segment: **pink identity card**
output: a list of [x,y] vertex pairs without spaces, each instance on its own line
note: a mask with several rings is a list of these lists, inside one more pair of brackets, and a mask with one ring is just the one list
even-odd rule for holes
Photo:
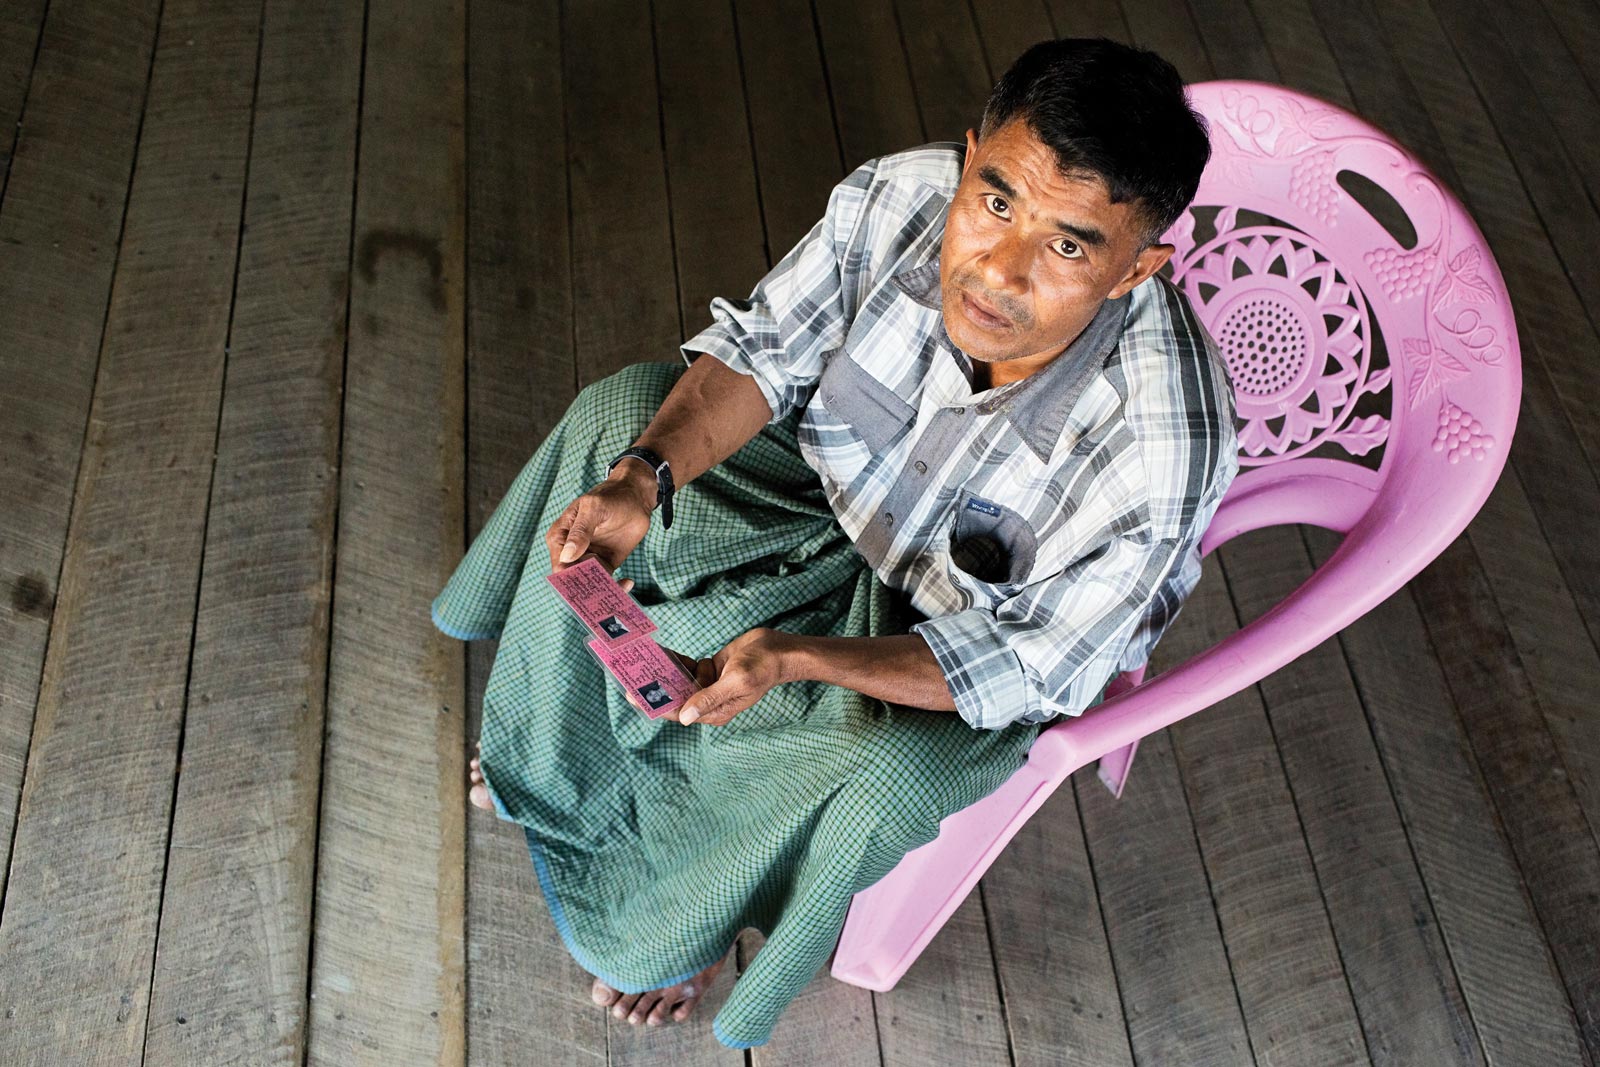
[[548,576],[548,580],[567,604],[593,633],[603,647],[612,647],[629,642],[636,637],[654,632],[656,626],[597,558],[591,557],[562,571]]
[[596,636],[586,644],[627,693],[638,699],[646,716],[658,718],[681,707],[688,697],[701,688],[674,657],[648,637],[657,628],[634,600],[598,560],[592,557],[547,578],[561,597]]
[[634,697],[644,714],[653,719],[677,710],[701,687],[691,678],[677,660],[648,637],[644,637],[617,647],[604,647],[600,637],[590,640],[587,645],[627,693]]

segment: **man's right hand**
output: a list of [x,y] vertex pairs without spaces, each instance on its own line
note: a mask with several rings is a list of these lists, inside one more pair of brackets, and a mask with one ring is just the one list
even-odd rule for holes
[[[595,556],[609,572],[614,572],[643,539],[648,531],[656,494],[656,480],[652,469],[640,460],[628,459],[619,464],[606,479],[573,501],[545,534],[553,573],[558,573],[589,555]],[[632,581],[624,580],[624,588],[631,587]]]

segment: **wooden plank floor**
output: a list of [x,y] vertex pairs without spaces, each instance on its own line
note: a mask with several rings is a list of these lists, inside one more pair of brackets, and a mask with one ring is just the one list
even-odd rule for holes
[[[0,1064],[361,1064],[1322,1065],[1600,1065],[1600,582],[1592,533],[1600,487],[1600,7],[1586,0],[658,0],[18,0],[0,6],[0,807]],[[997,75],[1036,39],[1100,34],[1160,50],[1189,81],[1245,77],[1283,83],[1356,111],[1409,145],[1467,204],[1493,248],[1516,307],[1525,369],[1520,423],[1503,478],[1470,529],[1399,595],[1262,683],[1146,741],[1120,801],[1085,770],[1047,802],[893,992],[875,995],[819,975],[764,1047],[738,1053],[714,1042],[707,1023],[761,943],[751,930],[691,1024],[655,1031],[610,1021],[554,932],[519,832],[467,805],[465,773],[494,646],[439,636],[427,606],[526,459],[582,386],[637,360],[672,360],[717,295],[741,296],[816,221],[834,182],[870,156],[965,135]],[[1154,662],[1166,668],[1263,613],[1337,546],[1326,531],[1289,527],[1249,534],[1219,551]]]

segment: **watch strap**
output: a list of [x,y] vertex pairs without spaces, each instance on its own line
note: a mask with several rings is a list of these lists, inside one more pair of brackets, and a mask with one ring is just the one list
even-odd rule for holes
[[653,450],[638,446],[634,446],[624,450],[607,467],[607,475],[624,459],[630,457],[638,458],[650,465],[655,473],[657,481],[657,497],[656,502],[662,509],[663,528],[670,528],[672,520],[672,497],[675,490],[669,463]]

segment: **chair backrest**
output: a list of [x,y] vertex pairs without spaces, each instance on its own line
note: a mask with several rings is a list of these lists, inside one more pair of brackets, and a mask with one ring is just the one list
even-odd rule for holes
[[1209,122],[1212,155],[1191,208],[1164,237],[1176,247],[1170,272],[1226,356],[1239,418],[1241,470],[1202,539],[1202,554],[1242,532],[1283,523],[1309,523],[1345,533],[1338,550],[1282,602],[1223,640],[1151,679],[1132,671],[1113,679],[1101,704],[1047,727],[1030,750],[1030,764],[1054,780],[1253,684],[1342,629],[1400,588],[1457,537],[1488,496],[1506,461],[1521,392],[1520,348],[1502,277],[1481,234],[1456,198],[1415,158],[1374,127],[1335,105],[1263,82],[1217,81],[1189,86],[1190,100]]
[[1279,86],[1240,80],[1191,85],[1189,98],[1209,123],[1212,154],[1192,207],[1164,236],[1175,248],[1170,272],[1225,355],[1236,395],[1242,469],[1202,542],[1203,552],[1251,528],[1302,521],[1347,533],[1362,520],[1409,523],[1440,551],[1478,510],[1504,465],[1520,395],[1520,361],[1514,319],[1499,271],[1481,234],[1458,200],[1420,162],[1372,125],[1334,105]]

